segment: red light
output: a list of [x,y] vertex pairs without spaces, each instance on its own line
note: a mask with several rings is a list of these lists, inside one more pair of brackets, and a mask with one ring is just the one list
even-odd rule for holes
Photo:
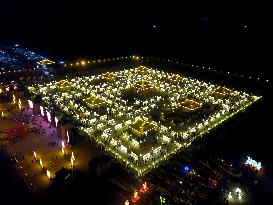
[[144,193],[148,191],[149,189],[147,185],[147,182],[146,182],[141,186],[143,187],[139,190],[143,193]]
[[133,203],[134,201],[134,203],[137,202],[140,198],[137,191],[135,191],[134,194],[131,199]]
[[218,181],[216,179],[212,179],[211,182],[212,185],[217,186],[218,185]]

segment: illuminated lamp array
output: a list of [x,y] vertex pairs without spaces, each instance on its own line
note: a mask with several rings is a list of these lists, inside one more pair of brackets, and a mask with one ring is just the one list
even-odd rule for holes
[[[135,170],[140,175],[153,167],[157,166],[160,161],[166,160],[169,155],[177,153],[181,149],[187,147],[196,139],[202,136],[221,123],[228,119],[260,98],[245,93],[241,91],[233,91],[233,97],[220,98],[213,95],[218,86],[194,79],[182,77],[157,70],[140,66],[136,68],[93,76],[77,77],[73,79],[69,80],[69,89],[61,89],[67,86],[58,86],[65,81],[51,82],[40,86],[38,89],[34,87],[30,88],[31,93],[42,94],[44,103],[48,104],[54,101],[58,108],[70,116],[75,120],[82,123],[80,130],[93,137],[96,129],[102,130],[102,135],[95,138],[96,142],[104,147],[108,151],[115,155],[116,158],[126,163],[127,166]],[[175,131],[160,122],[154,122],[150,115],[151,111],[156,108],[160,103],[171,108],[180,106],[180,99],[187,99],[189,95],[192,100],[187,100],[187,104],[182,104],[186,107],[193,110],[198,108],[202,105],[201,101],[210,105],[216,105],[220,109],[208,117],[190,127],[183,127],[183,131],[179,130]],[[136,99],[133,104],[128,103],[128,100],[122,97],[122,93],[142,81],[138,90],[144,89],[149,91],[149,88],[154,87],[161,91],[146,99]],[[153,148],[143,141],[150,142],[145,138],[145,132],[154,128],[162,137]],[[92,109],[94,107],[103,107],[107,112],[102,115]],[[134,127],[132,122],[136,122],[138,118],[147,123]],[[169,82],[168,78],[172,78],[173,75],[173,81],[183,81],[183,84],[173,84]],[[131,132],[130,128],[141,131],[141,136]],[[99,80],[106,78],[112,79],[112,75],[114,83]],[[163,143],[168,145],[171,148],[167,150],[161,148]],[[115,132],[124,131],[123,134],[116,138]],[[91,97],[89,107],[86,100]],[[101,99],[104,103],[99,103],[99,101],[93,99]],[[91,82],[99,81],[99,85]]]
[[[84,60],[73,62],[68,63],[64,64],[64,67],[76,65],[77,66],[84,66],[91,63],[91,61],[90,60],[85,60],[87,59]],[[101,59],[93,60],[92,62],[95,63],[108,62],[113,60],[117,60],[126,59],[130,57],[115,57],[117,58],[109,59]],[[133,59],[138,60],[144,57],[136,56],[129,56]]]
[[[37,155],[35,151],[33,149],[33,158],[37,161],[38,161],[41,168],[44,169],[44,167],[43,162],[41,158],[39,159],[38,160]],[[51,175],[50,171],[46,169],[46,175],[48,179],[51,179]]]
[[186,99],[184,102],[180,103],[180,106],[187,110],[193,111],[201,107],[202,105],[202,103],[197,102],[193,100]]

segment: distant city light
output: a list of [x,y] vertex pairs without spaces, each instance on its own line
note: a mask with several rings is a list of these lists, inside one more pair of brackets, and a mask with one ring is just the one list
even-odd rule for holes
[[[49,107],[53,102],[65,113],[73,117],[75,121],[81,124],[79,128],[82,132],[95,139],[97,143],[102,145],[107,151],[112,153],[120,160],[124,161],[126,165],[136,171],[138,175],[142,175],[147,171],[156,167],[161,161],[166,160],[168,156],[176,153],[180,150],[190,146],[195,139],[202,136],[217,126],[259,99],[260,97],[250,95],[242,91],[238,91],[224,86],[216,85],[146,67],[144,66],[137,67],[120,71],[103,73],[99,75],[80,77],[48,83],[45,85],[29,87],[31,92],[43,96],[43,101]],[[149,114],[157,107],[158,103],[169,103],[172,109],[182,109],[186,112],[191,112],[203,108],[204,102],[213,105],[217,105],[217,111],[213,114],[207,114],[199,123],[193,124],[193,126],[184,125],[183,129],[176,130],[172,130],[172,126],[167,127],[160,121],[153,120]],[[138,137],[146,134],[153,130],[158,130],[161,138],[154,147],[145,144],[146,136],[143,138]],[[153,95],[147,99],[136,99],[132,104],[125,98],[120,96],[121,93],[127,94],[126,90],[139,92],[139,97]],[[111,104],[113,106],[110,111],[109,107],[104,114],[102,114],[86,107],[104,107]],[[183,167],[179,167],[181,173],[187,174],[191,171],[191,167],[187,166]],[[134,61],[138,61],[143,58],[133,55],[129,57]],[[65,142],[71,141],[71,133],[66,133]],[[84,103],[89,106],[84,106],[75,99],[82,98]],[[96,137],[96,130],[101,130],[101,137]],[[163,92],[168,96],[168,101],[161,97]],[[116,138],[114,137],[116,132],[125,131]],[[191,99],[184,99],[185,96],[194,96],[195,100]],[[165,144],[170,145],[170,149],[164,149]],[[77,61],[80,67],[82,65],[81,61]],[[63,155],[66,151],[62,146]],[[57,121],[55,117],[55,122],[57,127]],[[43,109],[40,107],[42,115]],[[101,84],[99,87],[97,83]]]

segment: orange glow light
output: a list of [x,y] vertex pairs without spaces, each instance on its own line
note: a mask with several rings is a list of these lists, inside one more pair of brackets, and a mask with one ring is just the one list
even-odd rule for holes
[[147,182],[144,182],[141,189],[139,190],[143,193],[144,193],[148,191],[149,189],[147,185]]
[[134,201],[134,203],[137,202],[140,198],[137,191],[135,191],[134,194],[131,199],[133,203]]
[[43,167],[43,163],[41,159],[40,160],[40,165],[42,169]]

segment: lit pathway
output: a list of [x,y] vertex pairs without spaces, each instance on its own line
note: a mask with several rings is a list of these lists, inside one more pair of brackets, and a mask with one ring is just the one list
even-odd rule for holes
[[[9,118],[5,120],[1,120],[0,129],[4,130],[21,125],[25,125],[28,127],[35,127],[39,128],[41,122],[43,127],[38,134],[34,132],[28,134],[20,139],[15,143],[2,141],[2,145],[6,144],[6,150],[13,155],[18,154],[18,162],[16,166],[21,175],[28,186],[32,183],[35,189],[41,191],[45,189],[50,185],[50,181],[46,175],[46,170],[49,170],[52,178],[56,175],[54,174],[63,167],[71,169],[71,150],[67,150],[67,154],[63,156],[61,149],[62,144],[61,139],[56,136],[57,130],[53,127],[49,128],[49,123],[41,117],[37,116],[34,124],[30,123],[27,125],[14,120],[15,115],[19,113],[19,110],[13,110],[12,113],[4,113]],[[92,143],[88,143],[82,140],[79,143],[72,147],[76,160],[75,168],[83,172],[88,172],[88,163],[90,159],[101,154],[101,152]],[[33,156],[33,149],[37,155],[37,159],[42,159],[43,165],[45,169],[43,170],[39,164],[39,160],[35,160]],[[24,114],[30,115],[32,114],[32,110],[24,111]],[[54,142],[58,145],[53,146],[48,143]],[[53,131],[54,129],[56,133],[52,136],[50,135]],[[41,132],[44,127],[46,133]],[[49,164],[51,160],[53,163]],[[5,134],[1,136],[5,137]]]

